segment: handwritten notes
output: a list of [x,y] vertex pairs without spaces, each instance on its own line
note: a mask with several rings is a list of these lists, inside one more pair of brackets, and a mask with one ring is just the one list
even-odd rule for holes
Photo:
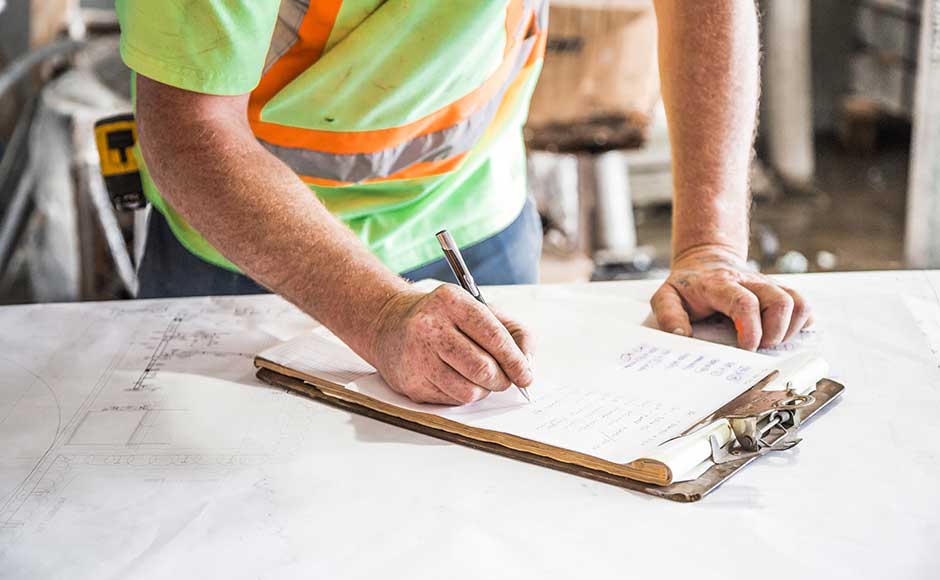
[[519,292],[506,287],[497,293],[500,309],[512,313],[531,328],[539,341],[535,362],[536,383],[530,389],[534,402],[528,404],[515,389],[493,394],[474,404],[456,407],[417,404],[392,391],[378,374],[334,338],[321,332],[312,333],[261,354],[270,360],[345,385],[349,389],[407,409],[435,414],[475,427],[508,433],[609,460],[625,463],[640,457],[730,400],[767,373],[771,359],[762,355],[645,328],[636,323],[648,312],[648,305],[628,299],[592,298],[553,293],[550,287],[521,288]]
[[622,368],[641,373],[653,370],[661,370],[669,372],[686,372],[718,378],[737,384],[753,384],[755,367],[714,355],[707,355],[690,349],[678,350],[646,343],[642,343],[620,356]]
[[594,440],[584,442],[593,455],[603,454],[606,450],[616,448],[619,442],[626,439],[637,440],[642,446],[647,447],[678,429],[684,429],[696,418],[692,412],[679,406],[668,406],[661,402],[651,399],[634,399],[611,392],[601,393],[576,389],[561,389],[546,398],[545,402],[532,409],[533,416],[537,419],[533,431],[541,437],[562,438],[566,440],[581,434],[590,435]]

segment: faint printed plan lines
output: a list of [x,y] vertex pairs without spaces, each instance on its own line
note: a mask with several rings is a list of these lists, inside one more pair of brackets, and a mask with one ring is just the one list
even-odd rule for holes
[[[55,391],[49,383],[39,375],[13,360],[0,354],[0,359],[5,364],[17,367],[33,378],[35,382],[41,384],[46,390],[55,404],[56,412],[56,426],[53,441],[58,438],[59,433],[61,429],[62,415],[62,409]],[[8,417],[17,409],[15,403],[6,414],[0,418],[0,423],[5,422]]]
[[[164,329],[153,333],[149,340],[142,340],[138,345],[141,350],[149,351],[150,354],[141,373],[129,388],[132,391],[153,390],[159,383],[157,378],[161,370],[172,367],[173,363],[196,357],[212,357],[233,360],[241,359],[245,361],[251,361],[256,353],[231,350],[232,339],[230,330],[215,330],[203,327],[205,312],[193,312],[181,311],[175,313]],[[253,312],[242,307],[241,312]],[[186,326],[193,326],[192,331]]]
[[153,351],[144,369],[131,388],[132,391],[139,391],[143,389],[148,385],[147,381],[153,377],[157,371],[157,365],[161,364],[161,359],[177,332],[180,325],[184,319],[184,314],[176,314],[172,319],[162,334]]
[[[62,409],[55,390],[48,382],[39,375],[8,357],[0,355],[0,363],[17,368],[34,379],[22,392],[17,402],[11,405],[7,413],[0,417],[0,428],[6,427],[19,428],[16,424],[10,425],[15,414],[27,412],[18,409],[18,405],[29,393],[33,386],[37,384],[42,385],[54,405],[55,411],[55,428],[48,436],[48,444],[38,457],[38,461],[26,475],[26,480],[30,479],[44,459],[48,456],[58,442],[62,427]],[[3,515],[15,494],[11,493],[4,501],[0,502],[0,527],[7,520]]]
[[[0,449],[0,465],[10,460],[4,454],[17,455],[35,460],[29,471],[4,499],[0,505],[0,561],[2,563],[4,530],[21,528],[29,518],[20,509],[32,500],[43,502],[57,485],[46,478],[49,467],[60,460],[63,446],[80,425],[85,414],[109,380],[117,364],[121,360],[129,345],[127,341],[115,341],[107,351],[92,354],[94,371],[90,377],[83,376],[81,362],[61,356],[54,345],[46,341],[40,346],[49,350],[40,368],[32,371],[4,356],[2,361],[17,365],[48,389],[56,408],[56,429],[47,449],[39,456],[29,449]],[[83,344],[91,350],[98,342],[93,337],[110,321],[112,312],[105,310],[96,316],[79,315],[69,318],[58,316],[61,325],[60,339],[67,345]],[[45,427],[43,418],[33,409],[23,409],[19,416],[22,442],[41,437]],[[0,369],[0,389],[4,389],[10,374]],[[25,345],[36,345],[38,341],[27,336]],[[43,379],[42,374],[59,379]],[[0,422],[0,428],[7,426]],[[86,353],[75,352],[80,356]]]
[[311,321],[277,296],[202,298],[98,304],[24,306],[0,309],[0,327],[24,330],[0,336],[0,459],[0,571],[10,562],[11,550],[84,510],[86,501],[107,503],[110,489],[131,489],[126,500],[133,503],[135,495],[152,493],[166,481],[170,491],[220,481],[233,471],[266,464],[303,444],[303,425],[310,413],[304,405],[290,404],[282,391],[262,385],[254,378],[253,356],[286,334],[310,329]]

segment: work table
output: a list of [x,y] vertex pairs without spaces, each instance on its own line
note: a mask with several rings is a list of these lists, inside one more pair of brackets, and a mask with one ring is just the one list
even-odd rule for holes
[[[254,378],[253,354],[310,328],[314,322],[277,297],[263,296],[0,307],[0,578],[464,578],[731,578],[937,578],[940,566],[940,271],[805,274],[779,278],[809,297],[817,322],[802,347],[817,350],[831,363],[832,377],[847,386],[844,398],[803,429],[804,441],[793,450],[766,455],[698,504],[678,504],[444,442],[341,411],[266,385]],[[572,285],[579,292],[648,300],[657,281]]]

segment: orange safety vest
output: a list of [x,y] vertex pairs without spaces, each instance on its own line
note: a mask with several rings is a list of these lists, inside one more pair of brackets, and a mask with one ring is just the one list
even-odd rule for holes
[[308,129],[264,121],[264,107],[273,97],[320,58],[343,0],[311,1],[298,29],[296,41],[270,66],[251,95],[248,110],[249,123],[260,143],[295,171],[305,183],[331,186],[430,176],[452,171],[499,117],[500,110],[512,106],[521,83],[520,72],[544,54],[547,35],[548,0],[509,0],[505,15],[506,42],[502,63],[477,89],[438,110],[415,121],[388,129],[354,132],[340,132]]

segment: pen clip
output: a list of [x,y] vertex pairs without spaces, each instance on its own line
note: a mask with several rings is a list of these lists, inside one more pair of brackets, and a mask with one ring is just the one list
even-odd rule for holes
[[446,230],[442,230],[436,235],[446,259],[451,268],[456,279],[459,285],[481,303],[486,304],[484,299],[461,255],[459,248],[451,235]]

